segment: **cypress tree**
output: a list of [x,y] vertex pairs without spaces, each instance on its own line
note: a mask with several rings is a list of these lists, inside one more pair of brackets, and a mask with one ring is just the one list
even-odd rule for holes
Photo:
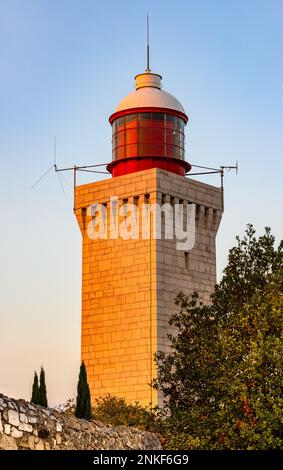
[[76,407],[75,416],[79,418],[83,418],[89,420],[91,419],[91,406],[90,393],[89,386],[87,380],[87,374],[84,362],[83,361],[80,367],[79,379],[77,389],[77,400]]
[[31,402],[35,404],[39,404],[39,391],[38,376],[36,372],[34,372],[34,379],[32,389],[32,393]]
[[41,367],[40,374],[39,396],[39,404],[44,407],[46,407],[48,406],[47,399],[47,393],[45,379],[45,373],[43,367]]

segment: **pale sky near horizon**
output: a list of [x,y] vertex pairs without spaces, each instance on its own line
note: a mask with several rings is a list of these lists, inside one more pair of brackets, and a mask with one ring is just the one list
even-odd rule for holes
[[[32,190],[32,183],[53,164],[54,135],[57,135],[57,163],[62,166],[107,162],[111,160],[111,129],[107,119],[122,98],[134,89],[134,76],[145,70],[145,24],[146,10],[150,13],[151,37],[151,69],[162,75],[164,88],[179,99],[190,118],[186,133],[186,159],[192,163],[206,166],[233,165],[238,159],[241,171],[237,177],[232,173],[225,175],[225,211],[217,240],[217,259],[219,276],[225,265],[229,248],[233,245],[237,234],[243,235],[246,223],[252,222],[260,235],[266,225],[270,226],[278,241],[282,234],[283,54],[283,0],[182,0],[175,2],[164,0],[149,1],[43,0],[0,0],[0,131],[1,187],[0,277],[1,285],[0,308],[0,392],[13,397],[30,398],[33,371],[44,365],[50,404],[58,404],[75,395],[80,358],[81,235],[72,211],[72,178],[66,174],[65,195],[61,191],[56,175],[50,173]],[[206,182],[219,185],[219,179],[211,176]]]

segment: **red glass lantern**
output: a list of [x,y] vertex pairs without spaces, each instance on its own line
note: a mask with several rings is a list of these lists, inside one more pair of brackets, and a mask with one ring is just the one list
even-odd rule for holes
[[136,76],[136,91],[127,96],[119,105],[115,113],[111,115],[109,120],[112,126],[112,162],[107,166],[107,170],[114,176],[118,176],[151,168],[160,168],[184,176],[191,168],[190,164],[184,160],[185,154],[185,128],[188,118],[179,102],[171,95],[161,89],[161,76],[147,72]]

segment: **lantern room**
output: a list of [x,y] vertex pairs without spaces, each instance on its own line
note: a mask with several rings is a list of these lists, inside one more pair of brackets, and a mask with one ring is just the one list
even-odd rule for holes
[[136,85],[136,90],[124,98],[109,119],[112,129],[112,162],[106,166],[113,177],[153,168],[160,168],[184,176],[191,168],[190,164],[185,161],[185,129],[188,119],[182,106],[176,98],[167,92],[161,89],[161,76],[148,71],[135,77]]

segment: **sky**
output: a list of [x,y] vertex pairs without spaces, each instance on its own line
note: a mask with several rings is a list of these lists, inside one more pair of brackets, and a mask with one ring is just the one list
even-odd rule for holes
[[[228,250],[234,245],[236,234],[243,235],[247,223],[253,223],[260,235],[266,226],[270,226],[278,241],[282,236],[283,66],[283,0],[180,0],[176,2],[164,0],[147,1],[47,0],[0,0],[0,196],[1,218],[0,247],[0,392],[16,398],[30,399],[33,374],[43,364],[45,368],[49,401],[53,406],[75,396],[80,357],[81,234],[72,211],[72,177],[65,173],[64,194],[55,174],[51,172],[32,190],[32,184],[54,163],[54,136],[57,140],[57,162],[59,166],[86,165],[109,162],[111,158],[111,130],[108,119],[121,99],[134,89],[134,76],[146,68],[146,11],[150,14],[151,70],[162,75],[164,88],[180,100],[190,118],[186,131],[186,158],[190,163],[207,166],[232,165],[239,160],[239,175],[229,172],[225,176],[225,210],[217,239],[217,267],[219,279],[226,263]],[[219,186],[219,178],[211,175],[207,182]],[[86,177],[80,177],[79,183],[86,183]]]

